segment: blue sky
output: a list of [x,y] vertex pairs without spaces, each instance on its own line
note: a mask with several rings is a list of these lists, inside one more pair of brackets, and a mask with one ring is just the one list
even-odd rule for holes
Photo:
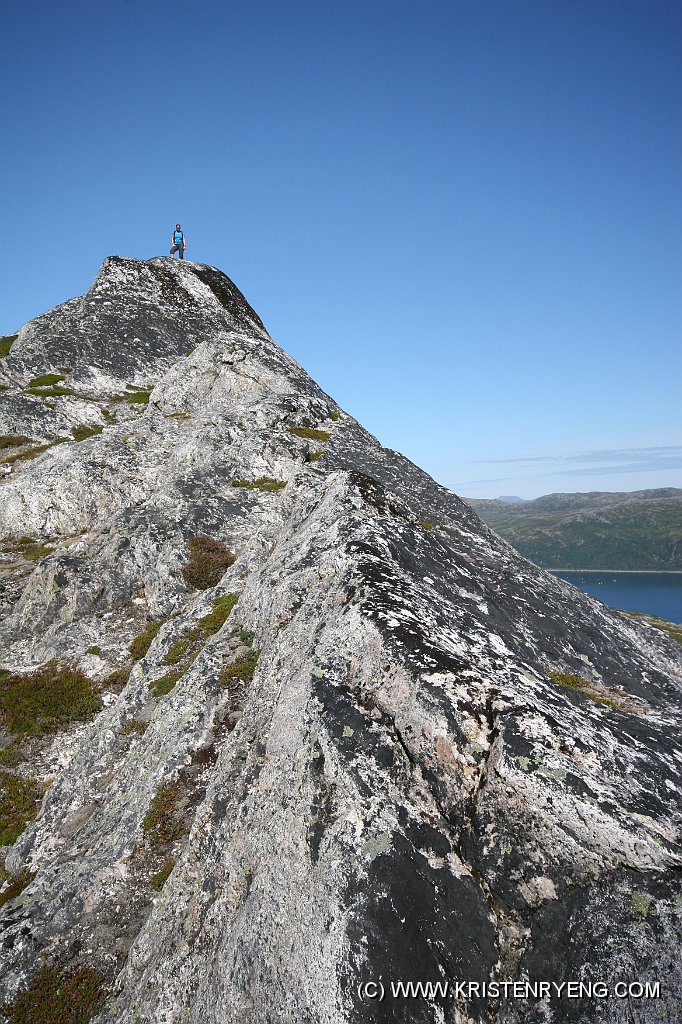
[[245,293],[275,337],[337,401],[374,432],[463,496],[682,486],[679,416],[682,210],[679,112],[682,107],[682,8],[677,0],[211,0],[200,3],[119,0],[106,4],[6,0],[0,22],[3,40],[0,185],[4,196],[0,334],[8,333],[39,312],[86,289],[104,256],[114,253],[145,258],[164,253],[176,219],[188,233],[187,257],[221,267]]

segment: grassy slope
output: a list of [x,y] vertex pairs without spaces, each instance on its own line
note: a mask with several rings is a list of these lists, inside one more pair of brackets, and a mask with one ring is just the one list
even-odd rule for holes
[[543,567],[556,568],[655,570],[682,570],[682,489],[667,488],[623,493],[594,492],[582,494],[552,494],[525,503],[509,503],[496,500],[468,499],[469,503],[488,524],[525,556]]

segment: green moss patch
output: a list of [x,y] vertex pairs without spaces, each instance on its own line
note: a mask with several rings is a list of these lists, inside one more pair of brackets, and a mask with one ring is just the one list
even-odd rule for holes
[[70,438],[63,437],[59,437],[45,444],[22,450],[5,457],[2,461],[9,464],[19,461],[30,460],[37,457],[52,447],[62,444],[70,440]]
[[25,547],[22,551],[23,557],[27,560],[36,562],[53,552],[54,548],[47,544],[36,543]]
[[27,443],[31,443],[32,439],[24,435],[0,435],[0,450],[7,448],[18,447]]
[[216,585],[220,580],[228,567],[234,563],[236,555],[227,548],[221,541],[206,535],[197,535],[186,540],[189,553],[189,557],[182,569],[182,575],[187,586],[199,589],[206,589]]
[[0,908],[4,905],[19,896],[35,877],[34,873],[25,868],[11,879],[8,884],[0,893]]
[[192,636],[184,635],[173,641],[166,654],[163,659],[163,664],[175,665],[183,660],[192,644],[193,640]]
[[330,417],[333,421],[337,421],[340,419],[340,415],[341,415],[339,411],[333,411],[330,413]]
[[6,546],[1,550],[5,553],[17,553],[29,561],[37,561],[51,553],[55,549],[51,546],[42,542],[35,538],[24,536]]
[[128,681],[132,669],[132,665],[124,665],[113,670],[105,679],[103,684],[107,690],[118,692],[122,690]]
[[646,892],[637,890],[633,890],[630,899],[630,907],[633,914],[646,918],[651,911],[655,912],[655,905],[652,896]]
[[27,460],[27,461],[37,457],[50,448],[51,446],[48,442],[47,444],[36,446],[13,454],[4,458],[2,461],[8,464],[20,461]]
[[221,686],[230,688],[236,684],[250,682],[253,678],[259,658],[260,652],[255,649],[231,664],[224,667],[221,673],[219,681]]
[[234,488],[255,489],[266,492],[277,492],[285,487],[287,482],[268,477],[263,476],[254,480],[238,479],[233,479],[231,483]]
[[187,665],[183,665],[166,673],[162,676],[154,680],[149,683],[149,692],[154,697],[159,698],[168,694],[174,687],[177,682],[185,673],[188,667]]
[[165,415],[165,418],[171,418],[179,420],[183,420],[189,418],[190,418],[189,414],[181,411],[170,413]]
[[147,723],[142,722],[134,718],[131,718],[125,722],[121,730],[121,734],[125,736],[133,735],[135,736],[139,736],[143,735],[147,728]]
[[102,706],[101,698],[93,681],[75,667],[59,664],[54,660],[30,674],[9,674],[0,680],[0,721],[9,732],[15,734],[42,735],[59,731],[74,721],[83,721],[92,717]]
[[579,693],[599,703],[617,710],[623,710],[622,703],[612,697],[607,695],[607,691],[600,686],[574,674],[547,671],[547,675],[558,685]]
[[138,660],[146,655],[161,627],[167,619],[151,620],[145,627],[131,642],[128,649],[134,660]]
[[75,441],[80,442],[88,438],[102,433],[103,429],[103,425],[80,425],[72,428],[72,434]]
[[306,454],[305,462],[310,463],[317,461],[324,453],[321,451],[313,451]]
[[142,823],[142,831],[145,838],[153,848],[174,842],[185,834],[186,829],[178,807],[180,796],[179,788],[172,784],[167,784],[161,787],[153,799]]
[[115,424],[119,421],[115,411],[107,407],[103,407],[101,410],[102,415],[107,423],[111,425]]
[[24,759],[22,736],[17,736],[0,750],[0,765],[9,768],[16,768]]
[[175,865],[175,860],[169,856],[165,861],[160,870],[154,874],[151,880],[151,885],[155,890],[160,891],[163,887]]
[[304,438],[325,441],[329,440],[330,436],[329,432],[320,429],[304,427],[287,426],[288,432],[299,437]]
[[18,333],[5,336],[0,336],[0,358],[6,357],[9,353],[14,342],[18,336]]
[[63,374],[55,373],[47,373],[35,377],[30,380],[28,384],[29,387],[37,387],[50,386],[58,384],[66,378]]
[[88,967],[78,967],[65,973],[52,966],[41,966],[26,989],[19,993],[12,1002],[2,1007],[2,1012],[11,1024],[87,1024],[97,1015],[104,1005],[106,994],[104,974]]
[[204,636],[208,637],[218,632],[227,619],[238,600],[239,594],[231,593],[216,598],[213,602],[213,606],[211,611],[200,619],[198,625]]
[[61,397],[65,396],[80,397],[77,392],[69,388],[63,387],[59,385],[54,385],[49,387],[29,386],[23,390],[23,394],[30,394],[39,397]]
[[241,643],[246,646],[251,647],[253,643],[255,635],[253,631],[242,629],[239,632],[239,636]]
[[114,397],[113,401],[124,401],[130,404],[148,404],[151,392],[151,389],[134,389],[129,385],[125,385],[132,390],[128,392]]
[[433,524],[428,520],[423,520],[419,522],[421,523],[420,524],[425,530],[429,531],[433,530]]
[[30,821],[36,817],[42,797],[42,791],[36,779],[15,774],[4,770],[0,770],[0,845],[12,845]]

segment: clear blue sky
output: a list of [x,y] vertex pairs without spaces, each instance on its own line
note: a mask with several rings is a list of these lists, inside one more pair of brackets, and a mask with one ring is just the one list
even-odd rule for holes
[[187,257],[224,268],[259,312],[273,337],[335,398],[388,445],[403,452],[461,495],[534,495],[561,490],[617,490],[682,484],[679,426],[682,220],[680,112],[682,108],[682,6],[678,0],[432,0],[117,0],[109,3],[6,0],[0,17],[3,157],[0,163],[3,209],[0,334],[12,332],[28,318],[86,289],[104,256],[114,253],[145,258],[165,253],[172,225],[179,220],[188,234]]

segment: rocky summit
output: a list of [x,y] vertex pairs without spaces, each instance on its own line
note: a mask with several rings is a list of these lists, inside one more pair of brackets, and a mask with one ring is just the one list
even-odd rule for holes
[[682,648],[673,639],[586,596],[521,557],[456,496],[368,433],[277,346],[235,285],[215,268],[194,263],[110,257],[87,293],[41,315],[2,343],[0,502],[0,839],[5,866],[0,883],[0,1021],[118,1024],[355,1024],[363,1022],[673,1022],[682,1004],[680,846]]

